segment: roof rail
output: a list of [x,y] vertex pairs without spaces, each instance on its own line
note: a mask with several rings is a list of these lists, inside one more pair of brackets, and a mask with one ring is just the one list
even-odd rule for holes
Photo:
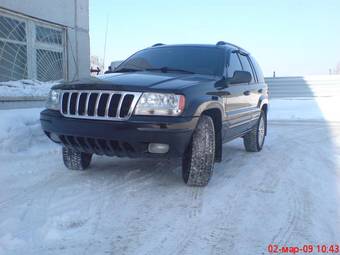
[[216,44],[217,46],[222,45],[227,45],[237,48],[237,49],[246,53],[248,53],[247,51],[240,47],[234,44],[223,41],[218,41]]
[[228,44],[224,41],[219,41],[215,44],[218,45],[225,45]]
[[166,45],[162,43],[157,43],[151,46],[154,47]]

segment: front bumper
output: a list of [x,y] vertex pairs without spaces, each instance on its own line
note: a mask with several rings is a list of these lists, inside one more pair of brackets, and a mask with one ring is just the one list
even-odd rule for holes
[[[40,115],[41,125],[43,130],[50,139],[55,142],[57,137],[58,142],[64,146],[72,148],[79,151],[101,155],[125,157],[181,157],[185,151],[191,139],[193,131],[196,127],[198,121],[198,117],[172,117],[138,116],[132,116],[128,121],[115,121],[97,120],[75,119],[62,116],[58,111],[48,110],[43,110]],[[169,145],[169,150],[166,154],[149,153],[148,148],[149,143],[160,143]]]

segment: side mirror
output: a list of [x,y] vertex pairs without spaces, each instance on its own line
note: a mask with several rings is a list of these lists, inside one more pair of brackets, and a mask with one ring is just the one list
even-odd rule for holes
[[228,83],[231,84],[236,84],[247,83],[251,82],[252,78],[250,72],[246,71],[235,71],[232,78],[228,79]]

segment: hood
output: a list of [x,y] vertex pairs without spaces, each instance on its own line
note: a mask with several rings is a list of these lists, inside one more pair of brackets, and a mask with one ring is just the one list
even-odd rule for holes
[[217,77],[203,75],[193,74],[162,73],[154,72],[143,72],[133,73],[115,73],[98,76],[80,80],[75,82],[65,83],[58,85],[52,88],[59,89],[89,89],[114,90],[137,91],[149,91],[168,90],[170,91],[179,90],[189,86],[195,85],[199,83],[212,81],[216,81]]

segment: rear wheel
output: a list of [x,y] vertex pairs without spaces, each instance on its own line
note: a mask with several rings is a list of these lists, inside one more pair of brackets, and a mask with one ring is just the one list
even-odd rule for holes
[[266,115],[264,111],[261,111],[261,113],[257,123],[251,131],[246,134],[243,138],[244,144],[246,151],[251,152],[256,152],[261,151],[264,143],[267,130],[267,122]]
[[62,151],[64,164],[68,169],[73,170],[84,170],[88,168],[91,162],[92,156],[92,154],[85,153],[76,151],[70,148],[64,147],[63,146]]
[[195,130],[191,141],[185,154],[183,158],[182,165],[182,176],[185,183],[191,186],[203,186],[207,185],[212,175],[213,171],[215,152],[215,134],[214,125],[213,121],[211,117],[206,115],[202,115]]

